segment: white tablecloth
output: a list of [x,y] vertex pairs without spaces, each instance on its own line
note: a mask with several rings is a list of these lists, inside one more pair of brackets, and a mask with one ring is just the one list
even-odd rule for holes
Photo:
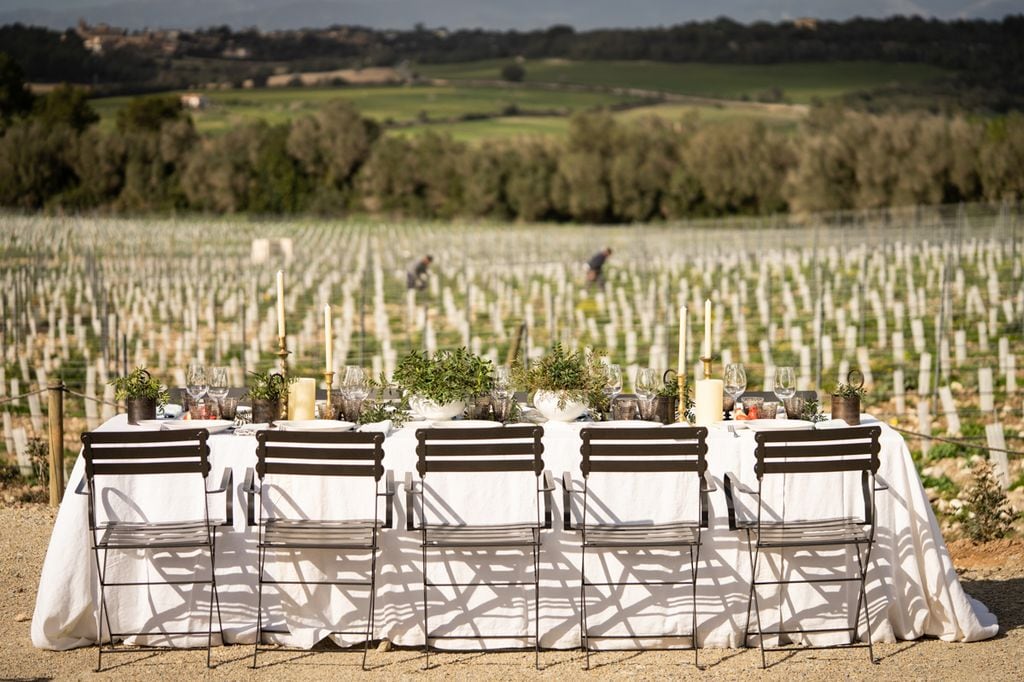
[[[994,636],[999,629],[995,617],[962,589],[905,443],[897,433],[883,425],[880,473],[891,487],[878,495],[877,541],[871,560],[867,588],[876,642],[934,636],[949,641],[976,641]],[[723,473],[733,471],[748,485],[755,485],[753,436],[746,430],[738,437],[714,428],[709,436],[709,471],[718,489],[711,494],[711,529],[704,533],[697,598],[699,644],[708,648],[741,646],[749,585],[749,564],[742,534],[728,530]],[[86,497],[74,493],[85,472],[81,456],[71,475],[43,567],[32,626],[33,645],[44,649],[65,649],[92,644],[97,638],[98,581],[89,539]],[[215,488],[225,466],[234,470],[235,515],[233,528],[221,530],[217,546],[217,578],[227,641],[252,643],[255,633],[256,575],[255,528],[246,528],[245,497],[241,490],[246,469],[255,465],[255,437],[212,435],[210,488]],[[395,502],[395,529],[384,530],[379,565],[375,636],[403,645],[422,644],[420,534],[405,531],[405,491],[399,484]],[[579,535],[562,527],[562,487],[554,495],[554,527],[544,535],[541,559],[541,645],[564,649],[579,646]],[[532,590],[497,588],[438,588],[430,592],[430,631],[445,634],[532,633]],[[588,606],[591,634],[682,633],[689,632],[690,587],[597,588]],[[278,641],[308,648],[334,630],[354,630],[364,621],[366,593],[347,593],[342,587],[287,587],[283,599],[273,587],[263,593],[270,627],[291,631]],[[114,587],[108,598],[115,629],[203,630],[206,626],[207,588],[176,587]],[[624,476],[609,481],[593,474],[591,512],[608,518],[666,520],[695,508],[694,488],[666,475]],[[790,519],[807,512],[860,511],[859,484],[802,477],[789,477],[785,489],[767,490],[767,499]],[[687,555],[655,551],[638,557],[619,552],[587,553],[589,580],[688,580]],[[112,514],[182,512],[182,492],[166,475],[116,482],[100,503]],[[842,612],[827,606],[852,594],[852,587],[828,588],[817,585],[793,587],[784,603],[767,591],[762,602],[766,630],[781,606],[785,618],[796,614],[804,628],[843,622]],[[487,515],[493,523],[532,511],[530,495],[509,495],[475,484],[450,491],[451,514],[468,521]],[[311,517],[367,510],[366,481],[358,496],[339,493],[306,479],[276,499]],[[431,576],[435,582],[464,582],[501,574],[503,579],[529,580],[531,559],[506,552],[495,565],[456,563],[447,568],[432,559]],[[544,465],[557,479],[566,470],[579,482],[579,424],[546,423]],[[111,554],[111,579],[149,577],[202,570],[203,563],[192,557],[118,558]],[[270,565],[276,577],[330,575],[356,567],[311,552]],[[394,470],[398,482],[416,466],[414,426],[394,432],[385,442],[385,467]],[[443,646],[475,648],[526,644],[521,640],[448,640]],[[853,556],[843,550],[817,564],[820,571],[848,565]],[[211,515],[222,515],[223,497],[211,497]],[[101,428],[129,429],[122,414]],[[763,565],[768,572],[780,569],[778,557]],[[794,571],[792,557],[786,558],[783,570]],[[689,644],[686,640],[665,640],[665,644]]]

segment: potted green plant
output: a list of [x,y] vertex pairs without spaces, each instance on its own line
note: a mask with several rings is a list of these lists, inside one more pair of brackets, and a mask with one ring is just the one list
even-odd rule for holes
[[589,408],[603,405],[607,400],[604,392],[607,382],[606,371],[599,355],[581,350],[571,351],[556,342],[541,359],[528,368],[518,367],[515,373],[517,382],[533,394],[533,404],[542,415],[552,421],[572,421],[583,415]]
[[846,382],[839,382],[831,394],[831,418],[836,419],[842,419],[852,426],[860,425],[861,399],[865,394],[863,386],[863,376],[858,370],[854,369],[848,373]]
[[251,379],[246,394],[252,403],[253,422],[270,424],[281,417],[284,402],[287,392],[287,386],[294,381],[294,377],[287,379],[279,373],[273,372],[250,372]]
[[129,424],[136,425],[140,420],[155,419],[158,405],[166,405],[169,396],[167,388],[156,379],[143,367],[138,367],[127,375],[113,378],[109,383],[115,388],[115,398],[125,402]]
[[452,350],[441,350],[430,356],[426,352],[412,351],[400,361],[393,374],[393,381],[405,394],[413,411],[428,420],[441,421],[449,420],[463,413],[467,400],[490,391],[492,380],[492,367],[490,361],[474,355],[464,348]]
[[[655,416],[657,420],[666,425],[678,422],[679,406],[679,392],[677,376],[674,370],[666,370],[663,376],[663,381],[662,385],[655,394]],[[688,420],[692,419],[694,404],[691,393],[691,385],[688,378],[684,382],[685,392],[683,415]]]

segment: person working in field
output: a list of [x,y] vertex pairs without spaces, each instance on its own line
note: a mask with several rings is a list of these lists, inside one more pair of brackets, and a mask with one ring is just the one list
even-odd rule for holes
[[612,251],[611,247],[607,247],[602,250],[594,254],[587,262],[587,276],[588,286],[596,286],[603,287],[604,283],[603,268]]
[[414,290],[421,291],[425,289],[427,285],[428,275],[428,269],[433,260],[432,255],[427,255],[422,258],[412,261],[407,269],[407,290]]

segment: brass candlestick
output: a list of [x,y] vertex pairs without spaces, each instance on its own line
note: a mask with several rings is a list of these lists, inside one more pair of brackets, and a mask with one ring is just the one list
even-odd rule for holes
[[289,386],[288,377],[289,373],[288,362],[288,356],[290,352],[287,347],[287,336],[279,336],[279,345],[276,354],[280,360],[282,376],[285,378],[283,405],[284,419],[288,419]]
[[710,379],[712,371],[712,357],[701,357],[700,359],[703,364],[703,371],[705,379]]
[[685,394],[686,376],[683,372],[677,373],[678,393],[679,393],[677,409],[677,421],[681,423],[686,421],[686,398]]
[[334,372],[330,371],[325,371],[323,375],[326,386],[326,399],[324,419],[333,419],[335,416],[332,409],[332,389]]

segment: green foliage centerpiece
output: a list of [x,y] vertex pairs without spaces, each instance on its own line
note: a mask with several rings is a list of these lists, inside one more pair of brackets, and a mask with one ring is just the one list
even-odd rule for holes
[[129,424],[137,425],[140,420],[155,419],[157,406],[166,404],[169,396],[167,388],[155,378],[143,367],[138,367],[126,376],[112,378],[109,383],[115,390],[115,399],[125,401]]
[[599,407],[607,401],[604,391],[607,383],[606,373],[600,355],[582,350],[571,351],[556,342],[547,354],[529,368],[517,367],[515,374],[516,381],[532,393],[534,406],[548,419],[554,421],[572,421],[581,416],[591,407]]
[[287,394],[287,386],[295,381],[294,377],[285,378],[282,374],[267,372],[250,372],[250,381],[246,395],[252,401],[253,423],[272,423],[281,417],[284,400]]
[[439,350],[431,356],[421,351],[412,351],[399,362],[393,374],[393,381],[401,388],[408,398],[411,409],[426,419],[441,421],[449,420],[463,413],[468,398],[489,392],[492,382],[492,366],[489,360],[476,356],[463,347],[453,350]]
[[863,376],[859,370],[851,369],[847,376],[847,381],[838,383],[832,392],[831,399],[831,418],[836,419],[842,419],[852,426],[860,425],[861,401],[865,394],[863,386]]

